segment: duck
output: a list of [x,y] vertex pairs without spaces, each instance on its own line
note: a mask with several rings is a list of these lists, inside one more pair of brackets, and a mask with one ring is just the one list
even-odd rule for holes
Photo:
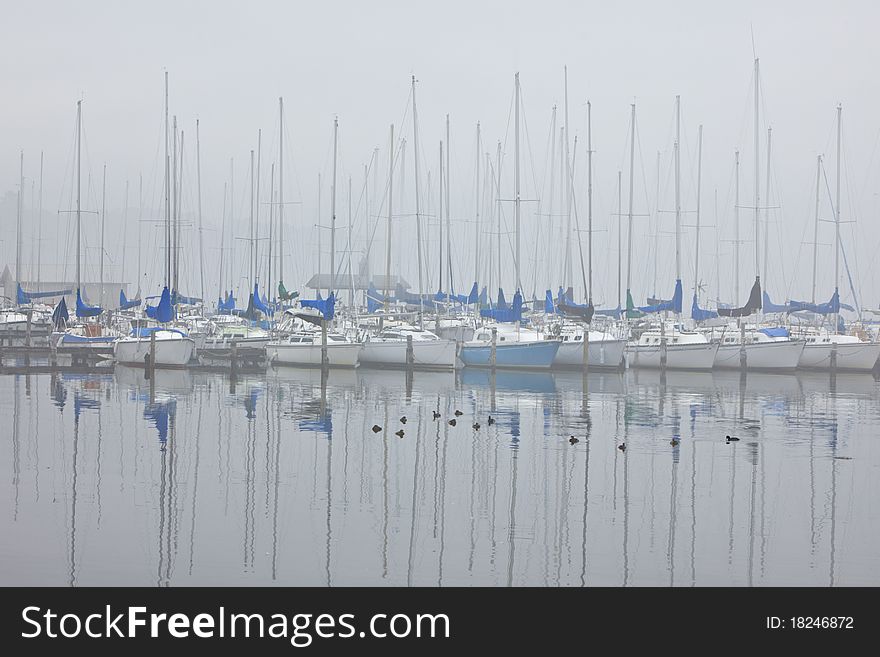
[[448,422],[449,425],[454,426],[456,425],[456,420],[454,417],[452,420],[451,418]]
[[488,418],[488,425],[492,425],[495,424],[496,420],[490,415]]
[[454,415],[456,416],[460,416],[463,415],[463,412],[457,409],[454,411]]
[[382,429],[382,427],[374,424],[372,428],[373,433],[377,433],[381,431]]
[[618,449],[621,451],[625,451],[626,449],[626,445],[625,443],[621,443],[617,448]]
[[572,435],[570,437],[568,442],[572,445],[577,444],[579,441],[579,439],[578,439]]
[[680,442],[676,437],[673,437],[673,438],[670,442],[671,445],[674,446],[678,446]]
[[740,440],[738,437],[727,435],[726,437],[726,441],[729,442],[739,441]]
[[434,410],[432,413],[434,421],[435,420],[440,419],[441,415],[438,411]]
[[400,419],[400,421],[402,424],[406,424],[407,420],[406,416],[402,416]]
[[402,438],[404,435],[404,431],[405,430],[401,429],[394,433],[400,438]]
[[477,422],[475,422],[472,426],[473,429],[475,430],[479,430],[481,425]]

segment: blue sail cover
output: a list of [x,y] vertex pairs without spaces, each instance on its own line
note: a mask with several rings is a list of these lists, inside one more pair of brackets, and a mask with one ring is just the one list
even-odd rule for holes
[[790,312],[795,309],[793,307],[796,302],[792,302],[791,304],[785,304],[781,305],[773,303],[765,289],[762,296],[762,305],[765,313],[777,313]]
[[171,302],[171,296],[167,285],[163,289],[158,306],[145,305],[145,311],[148,317],[156,320],[161,323],[166,323],[170,321],[174,318],[174,308]]
[[488,300],[487,287],[484,285],[480,292],[478,300],[479,305],[484,306],[488,305]]
[[100,306],[90,306],[85,304],[82,300],[79,288],[77,291],[76,312],[76,316],[79,318],[99,316],[104,311]]
[[719,316],[717,312],[712,310],[702,309],[699,307],[696,293],[694,293],[692,304],[691,316],[694,321],[704,321],[710,319],[716,318]]
[[[371,282],[368,288],[366,296],[367,308],[368,313],[375,313],[384,303],[386,298],[384,294],[379,293]],[[391,301],[390,297],[388,301]]]
[[313,300],[305,299],[300,299],[300,306],[308,308],[314,308],[320,312],[326,321],[330,321],[334,318],[335,304],[335,296],[332,292],[327,299],[317,299]]
[[139,298],[128,300],[123,290],[120,288],[119,299],[119,310],[125,310],[139,306],[141,302]]
[[495,308],[501,310],[509,308],[504,295],[503,289],[499,287],[497,301]]
[[226,312],[230,313],[235,310],[236,301],[231,291],[227,292],[224,300],[218,299],[218,312]]
[[617,308],[611,309],[596,309],[595,314],[603,316],[613,317],[611,318],[619,319],[623,313],[623,309],[619,306]]
[[252,295],[252,302],[255,309],[266,315],[272,315],[272,310],[266,306],[265,302],[261,300],[258,289],[258,285],[259,284],[255,283],[254,288]]
[[819,314],[830,314],[839,313],[840,309],[854,310],[852,306],[840,303],[838,290],[835,290],[830,300],[825,303],[814,304],[809,302],[794,301],[790,301],[791,311],[805,310]]
[[202,302],[202,298],[185,296],[180,294],[176,291],[173,291],[171,300],[173,305],[184,304],[191,305],[195,305]]
[[518,289],[513,298],[512,304],[510,307],[490,309],[484,309],[480,310],[480,316],[493,319],[499,322],[517,322],[522,320],[522,296]]
[[61,330],[66,325],[69,320],[69,315],[65,299],[63,296],[54,310],[52,315],[53,325],[57,330]]
[[640,312],[651,313],[670,311],[676,313],[681,313],[682,309],[682,298],[683,296],[681,280],[676,280],[675,290],[672,299],[658,304],[650,305],[638,308]]
[[478,290],[478,283],[475,281],[469,294],[466,303],[468,304],[472,304],[476,303],[480,300]]
[[23,291],[19,283],[17,286],[17,301],[18,305],[25,305],[29,303],[34,299],[63,296],[73,293],[71,289],[63,290],[40,292],[32,292],[28,293]]
[[556,310],[551,291],[547,289],[545,295],[544,310],[545,314],[555,314]]

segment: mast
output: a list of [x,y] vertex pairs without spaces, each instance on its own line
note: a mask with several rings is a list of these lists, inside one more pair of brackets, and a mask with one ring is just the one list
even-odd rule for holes
[[[567,174],[564,188],[566,193],[566,240],[565,265],[563,285],[566,289],[568,285],[572,283],[572,260],[571,239],[572,235],[571,224],[571,206],[572,182]],[[564,149],[566,164],[563,171],[568,172],[570,164],[569,137],[570,132],[569,125],[568,100],[567,66],[564,66],[564,118],[565,122],[564,141]]]
[[557,107],[554,103],[551,113],[551,121],[549,141],[550,143],[550,167],[549,190],[549,200],[547,212],[550,239],[548,239],[549,248],[547,262],[548,267],[547,272],[547,280],[548,284],[552,285],[553,275],[553,265],[557,264],[552,257],[553,253],[552,247],[553,243],[553,220],[555,181],[556,157],[556,133]]
[[740,154],[738,150],[735,153],[735,202],[734,225],[735,229],[734,250],[735,251],[734,276],[735,300],[739,301],[740,263],[740,225],[739,216],[740,202],[739,198],[740,188]]
[[763,258],[763,268],[765,281],[765,285],[767,284],[768,274],[768,265],[769,225],[770,219],[769,212],[771,175],[770,164],[772,127],[768,127],[767,134],[767,161],[766,176],[765,197],[766,209],[765,207]]
[[521,287],[520,266],[520,180],[519,159],[520,141],[519,126],[520,102],[520,89],[519,72],[515,73],[515,173],[514,177],[515,183],[515,197],[514,201],[515,213],[515,286],[518,291]]
[[352,264],[353,245],[352,240],[352,177],[349,175],[348,186],[348,262],[350,289],[350,304],[354,309],[355,301],[354,278],[354,272]]
[[143,196],[142,173],[139,173],[139,199],[138,222],[138,242],[137,273],[138,285],[137,285],[135,298],[140,298],[140,285],[142,272],[141,267],[142,239],[143,204]]
[[758,128],[759,122],[759,61],[756,57],[754,64],[755,68],[754,81],[755,85],[754,96],[754,108],[755,128],[754,132],[755,164],[755,186],[754,190],[755,206],[755,257],[756,279],[760,280],[759,216],[759,203],[760,199],[759,188],[760,173],[759,166],[759,132]]
[[618,169],[618,210],[617,214],[618,232],[617,230],[618,238],[618,255],[617,280],[618,302],[618,308],[622,308],[622,218],[622,172]]
[[81,108],[82,100],[77,101],[77,119],[76,142],[77,174],[76,213],[76,287],[78,294],[81,286]]
[[41,150],[40,159],[40,172],[39,195],[39,206],[37,224],[38,237],[37,238],[37,255],[36,280],[39,290],[39,285],[41,281],[41,256],[42,226],[42,218],[43,214],[42,210],[43,196],[43,153]]
[[654,249],[653,262],[652,288],[652,293],[656,298],[657,282],[657,269],[659,245],[660,221],[660,192],[661,170],[661,153],[658,149],[656,161],[656,185],[655,208],[655,231],[654,236],[656,248]]
[[447,292],[454,291],[454,284],[452,276],[451,235],[450,204],[450,185],[451,177],[450,160],[451,146],[449,113],[446,116],[446,187],[445,191],[446,207],[446,233],[447,259],[446,263],[447,267]]
[[592,305],[592,199],[592,157],[591,126],[591,103],[588,99],[587,104],[587,133],[588,143],[587,147],[588,167],[588,265],[588,305]]
[[681,267],[680,258],[681,246],[680,242],[681,226],[680,183],[680,96],[676,95],[676,135],[674,147],[675,179],[675,228],[676,250],[675,256],[676,268],[676,281],[679,281],[681,277]]
[[[838,103],[837,112],[837,140],[835,210],[835,293],[838,293],[839,287],[839,268],[840,246],[840,181],[841,159],[841,123],[842,105]],[[834,333],[838,332],[838,311],[835,315]]]
[[500,188],[501,184],[501,144],[500,139],[497,143],[496,158],[496,198],[497,234],[496,232],[497,242],[497,252],[498,254],[497,265],[498,285],[500,288],[502,279],[501,246],[501,192]]
[[258,251],[259,237],[260,194],[261,168],[261,129],[258,129],[258,141],[256,165],[256,185],[254,195],[253,207],[254,215],[254,242],[253,246],[254,250],[254,277],[251,283],[255,284],[258,278],[259,266],[259,255]]
[[628,225],[627,264],[626,287],[628,299],[631,294],[631,269],[632,247],[633,215],[634,171],[634,149],[635,133],[636,105],[632,102],[631,107],[630,161],[629,174]]
[[173,123],[172,132],[173,136],[172,147],[172,207],[171,224],[170,243],[171,247],[169,253],[171,260],[171,292],[177,294],[178,277],[177,258],[177,235],[178,213],[179,204],[178,199],[178,170],[177,147],[178,134],[177,129],[177,118],[175,114],[173,117]]
[[331,232],[330,239],[330,288],[327,293],[328,297],[336,290],[335,247],[336,213],[337,162],[338,117],[334,117],[333,145],[333,168],[331,190],[331,219],[330,228]]
[[[250,149],[250,201],[249,224],[250,233],[249,246],[249,272],[250,282],[253,283],[255,276],[255,261],[254,246],[255,242],[254,227],[254,150]],[[248,291],[252,289],[249,284]]]
[[477,125],[476,168],[476,193],[475,197],[476,203],[475,223],[474,246],[475,250],[474,259],[474,282],[478,282],[479,274],[480,221],[480,182],[481,144],[480,123],[478,120]]
[[695,262],[694,281],[694,293],[698,298],[699,288],[699,266],[700,244],[700,220],[701,198],[701,169],[702,147],[702,139],[703,127],[701,123],[698,128],[698,158],[697,179],[696,202],[696,224],[695,228],[696,232]]
[[819,211],[820,195],[821,174],[822,162],[822,155],[817,155],[817,174],[815,212],[813,251],[812,286],[811,303],[815,304],[816,300],[816,284],[818,244]]
[[227,183],[224,183],[223,204],[221,219],[221,230],[220,234],[221,238],[220,245],[219,270],[219,291],[218,298],[223,301],[225,301],[223,280],[224,268],[225,234],[226,211],[227,205]]
[[388,297],[392,289],[390,285],[391,275],[391,247],[392,225],[393,176],[395,151],[394,144],[394,126],[392,123],[390,127],[389,152],[389,171],[388,194],[388,208],[386,238],[386,264],[385,281],[384,308],[387,313],[389,307]]
[[413,74],[411,78],[413,101],[413,106],[414,176],[415,199],[417,242],[417,255],[418,277],[420,308],[419,322],[421,328],[423,321],[423,299],[422,295],[423,291],[422,243],[420,209],[419,168],[418,120],[416,98],[416,80]]
[[274,224],[275,218],[275,164],[273,161],[270,167],[270,188],[268,241],[267,262],[267,282],[266,286],[270,299],[275,299],[276,297],[273,287],[273,273],[272,269],[273,259],[273,241],[275,230]]
[[100,282],[99,305],[104,307],[104,260],[105,248],[104,244],[106,212],[106,165],[104,163],[102,177],[102,202],[101,219],[100,242],[100,255],[99,274]]
[[20,181],[18,198],[17,217],[16,263],[15,266],[15,273],[17,286],[21,285],[21,266],[22,230],[22,219],[24,204],[24,187],[23,164],[24,157],[23,150],[20,153]]
[[196,153],[197,175],[197,201],[200,263],[200,295],[203,301],[203,309],[204,307],[205,294],[204,275],[204,248],[203,233],[202,210],[201,187],[200,162],[200,144],[199,121],[197,118],[196,123]]
[[169,154],[169,128],[168,105],[168,73],[166,70],[165,75],[165,124],[164,128],[165,146],[165,254],[165,267],[164,286],[170,287],[171,283],[171,260],[170,241],[171,201],[170,196],[171,178]]
[[[443,140],[440,140],[439,147],[439,154],[440,158],[439,165],[439,218],[438,222],[439,230],[439,239],[438,243],[439,249],[439,278],[438,291],[443,292],[443,271],[444,267],[443,254],[443,222],[444,170],[443,147]],[[449,296],[447,290],[447,301]]]
[[278,213],[278,275],[279,285],[283,284],[283,277],[284,273],[283,264],[283,254],[284,250],[283,233],[284,184],[283,161],[283,137],[284,133],[283,122],[283,97],[279,97],[279,190]]

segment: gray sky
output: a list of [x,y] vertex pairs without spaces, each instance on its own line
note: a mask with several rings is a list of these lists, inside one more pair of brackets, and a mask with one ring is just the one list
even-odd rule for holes
[[[623,210],[627,212],[629,103],[638,104],[634,214],[653,213],[656,208],[656,152],[662,151],[660,209],[672,210],[673,100],[678,93],[682,104],[682,208],[696,208],[696,126],[703,124],[701,278],[714,299],[719,278],[722,298],[733,302],[733,158],[741,150],[741,205],[754,205],[753,38],[761,63],[761,204],[766,183],[766,127],[772,126],[769,268],[764,284],[775,300],[810,297],[816,155],[823,152],[831,191],[835,181],[835,105],[843,103],[843,241],[862,305],[877,307],[880,285],[874,256],[880,243],[880,80],[875,76],[880,9],[874,2],[29,2],[6,6],[1,27],[4,104],[0,109],[0,196],[18,189],[19,152],[25,150],[25,266],[30,266],[37,221],[32,213],[32,181],[38,184],[40,151],[45,157],[42,278],[73,274],[70,217],[76,99],[83,98],[85,144],[83,180],[92,180],[85,206],[99,209],[102,165],[108,164],[107,278],[122,278],[136,286],[138,175],[143,174],[145,216],[157,217],[161,193],[163,70],[169,70],[172,112],[186,133],[182,199],[185,218],[195,218],[195,118],[201,129],[202,199],[205,224],[206,296],[216,296],[223,187],[235,157],[234,227],[227,229],[226,241],[248,234],[248,159],[263,129],[261,197],[268,202],[270,164],[278,161],[277,97],[285,97],[285,200],[302,200],[285,211],[285,283],[298,288],[316,270],[318,173],[324,180],[320,223],[329,224],[332,117],[340,117],[338,216],[339,263],[347,249],[347,179],[352,176],[356,207],[363,187],[363,167],[379,147],[377,196],[369,184],[372,213],[385,213],[389,123],[407,138],[404,172],[395,171],[394,265],[416,287],[413,129],[409,107],[410,75],[418,79],[421,210],[426,241],[425,289],[437,289],[438,149],[449,113],[452,131],[451,196],[455,287],[468,289],[474,277],[476,122],[482,122],[483,154],[503,141],[502,198],[511,198],[514,142],[511,114],[514,72],[521,72],[524,111],[523,198],[542,198],[541,212],[547,215],[550,199],[549,145],[551,107],[559,104],[558,128],[563,125],[563,67],[568,65],[570,138],[577,136],[575,202],[581,228],[586,226],[586,99],[593,104],[594,226],[594,298],[603,306],[617,305],[617,170],[623,169]],[[540,297],[546,287],[559,285],[565,244],[560,217],[536,216],[537,204],[523,204],[522,286]],[[653,259],[657,255],[657,293],[670,294],[674,282],[673,214],[662,213],[659,238],[654,218],[635,217],[632,290],[638,304],[654,290]],[[141,276],[145,294],[159,291],[159,232],[149,224],[143,229]],[[818,297],[827,298],[833,289],[833,227],[822,224]],[[1,260],[14,263],[15,197],[0,201]],[[184,293],[199,294],[197,233],[185,230]],[[686,299],[693,287],[694,231],[687,227],[681,261]],[[247,244],[236,238],[232,279],[223,286],[245,286]],[[376,219],[367,219],[361,203],[353,228],[354,250],[362,253]],[[482,202],[480,270],[489,266],[491,202]],[[740,297],[754,278],[754,243],[742,244]],[[94,215],[86,232],[88,275],[96,275],[99,244]],[[385,223],[380,221],[370,253],[374,272],[383,273]],[[509,297],[514,286],[510,244],[502,238],[502,280]],[[741,237],[753,239],[753,211],[741,210]],[[721,260],[716,260],[715,194],[717,188]],[[513,205],[504,202],[502,230],[512,229]],[[575,245],[574,282],[578,295],[584,295]],[[125,182],[130,181],[128,216],[123,228]],[[823,219],[832,217],[824,187],[821,202]],[[842,264],[841,295],[851,299]],[[329,234],[321,235],[326,271]]]

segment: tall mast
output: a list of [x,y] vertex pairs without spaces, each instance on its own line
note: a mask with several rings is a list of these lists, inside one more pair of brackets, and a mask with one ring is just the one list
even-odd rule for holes
[[617,218],[618,228],[617,232],[618,238],[618,256],[617,261],[618,262],[617,273],[618,308],[622,307],[622,229],[622,172],[618,169],[618,203]]
[[183,173],[184,155],[184,139],[185,135],[183,130],[180,131],[180,150],[178,160],[177,189],[176,213],[174,243],[174,291],[179,294],[179,282],[180,262],[181,248],[180,250],[181,234],[181,221],[180,216],[182,208]]
[[[572,283],[572,259],[571,240],[572,236],[571,221],[571,208],[572,182],[567,174],[564,187],[566,194],[566,226],[565,265],[563,285],[566,287]],[[570,132],[569,125],[568,100],[567,66],[564,66],[564,111],[565,129],[564,136],[565,138],[564,149],[566,164],[563,170],[565,172],[569,171],[570,162],[569,139]]]
[[165,78],[165,160],[165,267],[164,286],[170,287],[171,283],[171,252],[170,248],[171,212],[171,202],[170,197],[171,189],[171,178],[169,154],[169,133],[168,98],[168,73],[166,70]]
[[446,246],[447,255],[446,259],[447,273],[447,292],[454,291],[454,284],[452,276],[451,235],[450,204],[450,190],[451,176],[450,159],[451,147],[450,124],[449,113],[446,116],[446,186],[445,190],[446,210]]
[[553,281],[553,267],[557,264],[553,257],[553,220],[555,181],[556,157],[556,138],[557,107],[554,103],[551,113],[551,121],[549,143],[550,141],[550,158],[549,201],[547,210],[548,224],[548,231],[551,238],[547,241],[550,246],[548,251],[547,264],[547,281],[548,285],[552,285]]
[[20,153],[20,181],[18,198],[16,256],[15,273],[17,286],[20,285],[22,279],[21,264],[22,232],[22,218],[24,206],[24,187],[23,164],[24,157],[23,150]]
[[254,221],[254,279],[250,282],[254,285],[259,277],[259,253],[258,249],[259,239],[260,204],[261,176],[261,129],[258,129],[258,141],[256,165],[256,184],[253,203]]
[[519,72],[515,73],[515,173],[515,197],[514,201],[515,213],[515,286],[518,291],[521,287],[520,268],[520,180],[519,159],[520,141],[519,126],[520,100],[520,89]]
[[[838,103],[837,112],[837,145],[836,178],[835,206],[835,293],[838,293],[839,285],[840,233],[840,216],[841,212],[840,203],[840,181],[841,159],[841,123],[842,105]],[[834,332],[837,333],[838,316],[836,312]]]
[[588,304],[592,304],[592,200],[592,154],[591,129],[591,102],[587,100],[587,133],[588,143],[587,147],[588,167],[588,266]]
[[497,143],[496,158],[496,199],[496,203],[497,231],[496,235],[497,239],[497,250],[498,256],[497,265],[498,285],[500,288],[502,279],[501,236],[501,198],[500,194],[501,182],[501,143],[499,139]]
[[699,266],[700,244],[700,220],[701,198],[701,169],[702,147],[702,139],[703,127],[701,123],[698,128],[698,158],[697,179],[696,202],[696,226],[695,224],[696,235],[694,283],[694,294],[698,297],[699,287]]
[[770,217],[769,213],[771,174],[770,164],[772,127],[768,127],[767,134],[767,164],[766,173],[765,202],[767,206],[764,214],[765,218],[764,222],[763,267],[765,282],[766,287],[768,276],[768,265],[769,225]]
[[392,123],[390,127],[389,152],[389,170],[388,193],[388,208],[386,234],[386,260],[385,283],[384,308],[387,312],[389,306],[388,297],[393,290],[390,283],[391,277],[391,248],[392,226],[393,177],[394,163],[395,147],[394,140],[394,126]]
[[172,132],[173,136],[172,145],[172,158],[171,162],[172,172],[172,209],[171,222],[170,243],[171,247],[169,251],[171,262],[171,292],[177,293],[178,276],[177,265],[177,234],[178,212],[178,170],[177,147],[178,134],[177,129],[177,118],[175,114],[173,118]]
[[655,229],[654,238],[655,244],[653,260],[652,283],[652,293],[656,298],[657,280],[657,269],[659,246],[660,220],[660,192],[661,170],[661,153],[658,149],[656,161],[656,184],[655,207]]
[[251,285],[247,288],[249,292],[252,288],[252,286],[255,276],[255,261],[254,246],[255,242],[254,227],[254,150],[250,149],[250,201],[249,224],[250,237],[249,242],[249,269],[248,273]]
[[438,291],[443,291],[443,274],[444,264],[443,257],[444,253],[443,246],[443,230],[444,190],[444,165],[443,140],[440,140],[439,149],[439,154],[440,158],[439,165],[439,218],[438,222],[439,230],[439,239],[438,243],[439,249],[439,278]]
[[627,267],[626,284],[627,296],[629,297],[631,293],[631,269],[632,247],[633,215],[634,169],[634,153],[635,131],[636,107],[635,103],[631,103],[631,110],[630,158],[629,177],[628,232],[627,257]]
[[283,97],[279,97],[279,190],[278,213],[278,276],[279,284],[283,284],[283,278],[284,274],[283,263],[284,244],[283,237],[283,220],[284,198],[283,192],[284,188],[283,158],[283,137],[284,133],[283,120]]
[[274,252],[272,244],[275,236],[275,229],[274,225],[275,215],[275,164],[273,161],[270,168],[270,190],[269,213],[268,246],[267,255],[267,281],[266,286],[270,299],[275,299],[276,297],[273,287],[273,268],[272,268]]
[[140,286],[142,273],[141,268],[142,240],[143,203],[143,194],[142,173],[139,173],[139,199],[138,222],[138,246],[137,250],[138,254],[137,261],[137,276],[138,284],[136,290],[135,298],[140,298]]
[[331,232],[330,239],[330,288],[327,293],[328,296],[336,290],[335,246],[336,214],[337,165],[338,118],[334,117],[333,147],[333,168],[331,190],[331,217],[330,228]]
[[76,142],[77,174],[76,215],[76,287],[78,293],[81,286],[81,105],[82,101],[77,101],[77,119]]
[[202,210],[201,187],[200,164],[200,146],[199,121],[197,118],[196,123],[196,153],[197,175],[197,201],[200,263],[200,295],[203,300],[203,307],[205,298],[204,269],[204,248],[203,233]]
[[817,155],[817,176],[816,191],[815,214],[813,250],[812,285],[811,303],[816,303],[816,290],[818,243],[819,209],[820,197],[821,170],[822,166],[822,155]]
[[414,171],[415,205],[417,240],[418,291],[420,302],[420,326],[422,323],[423,306],[422,299],[423,287],[422,272],[422,243],[420,209],[419,156],[418,129],[418,120],[416,98],[416,80],[413,74],[411,78],[413,101],[413,111]]
[[41,252],[42,230],[42,223],[43,181],[43,153],[41,150],[40,161],[40,172],[39,195],[39,206],[37,222],[37,229],[38,233],[37,242],[37,254],[36,281],[39,287],[41,280]]
[[754,131],[755,165],[755,182],[754,193],[755,205],[754,209],[755,213],[755,256],[756,278],[760,279],[760,271],[759,218],[759,203],[760,199],[759,188],[760,173],[759,168],[760,165],[759,158],[759,61],[756,57],[754,64],[755,68],[754,81],[755,86],[754,95],[754,111],[755,127]]
[[739,297],[740,269],[740,223],[739,218],[740,200],[740,154],[738,150],[735,153],[735,185],[734,226],[735,230],[734,249],[735,254],[734,273],[734,288],[735,298],[738,303]]
[[100,255],[99,274],[100,282],[99,305],[103,307],[104,303],[104,262],[105,248],[104,244],[106,212],[106,165],[104,163],[102,177],[102,200],[101,219],[100,242]]
[[676,281],[680,280],[681,276],[680,251],[681,216],[680,193],[680,96],[676,95],[676,134],[674,148],[675,178],[675,229],[676,251],[675,255],[676,267]]
[[474,245],[474,282],[477,282],[479,277],[480,229],[480,184],[481,144],[480,124],[478,120],[477,127],[476,164],[476,190],[475,199],[476,203]]
[[348,262],[350,289],[350,298],[349,302],[353,308],[355,303],[354,278],[354,270],[352,264],[353,245],[352,240],[352,177],[349,175],[348,186]]
[[219,291],[218,298],[225,301],[224,288],[224,262],[225,240],[225,231],[227,204],[227,183],[224,183],[223,204],[221,218],[220,246],[219,267]]

